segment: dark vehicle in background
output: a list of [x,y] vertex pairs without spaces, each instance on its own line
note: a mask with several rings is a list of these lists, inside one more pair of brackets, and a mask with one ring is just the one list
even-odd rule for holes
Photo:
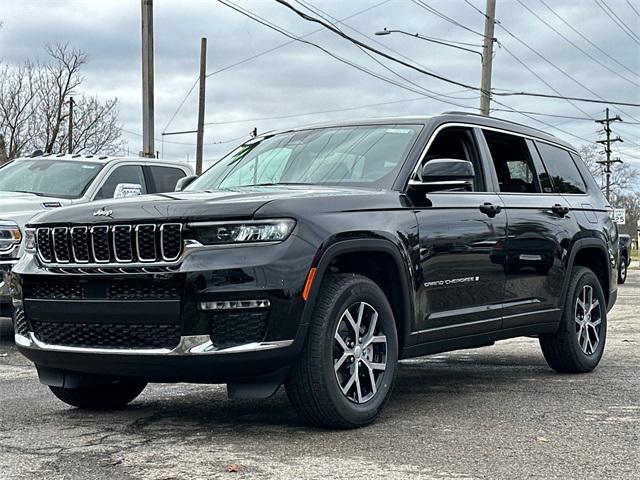
[[170,191],[174,190],[177,181],[194,173],[187,163],[134,157],[118,157],[95,155],[40,154],[35,156],[15,159],[0,168],[0,317],[12,316],[11,300],[9,294],[9,277],[12,266],[16,264],[24,249],[23,237],[25,223],[35,215],[41,212],[66,206],[86,203],[96,200]]
[[631,262],[631,236],[626,234],[619,234],[619,256],[618,279],[618,284],[624,284],[626,280],[628,268]]
[[311,424],[333,428],[359,427],[372,422],[389,399],[400,359],[491,344],[504,338],[537,335],[546,361],[556,372],[589,372],[597,366],[604,352],[608,312],[617,300],[618,232],[608,213],[610,206],[573,147],[539,130],[488,117],[452,112],[432,117],[382,119],[311,127],[266,134],[246,142],[195,180],[182,180],[179,192],[75,206],[41,215],[27,226],[26,253],[15,268],[12,280],[16,345],[36,365],[40,379],[62,402],[89,409],[122,407],[137,397],[149,382],[226,383],[231,398],[267,398],[283,384],[294,407]]

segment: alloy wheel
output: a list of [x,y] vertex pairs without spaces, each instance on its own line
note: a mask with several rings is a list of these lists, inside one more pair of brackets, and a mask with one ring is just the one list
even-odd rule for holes
[[577,296],[575,307],[576,336],[581,350],[587,355],[592,355],[598,348],[600,341],[600,334],[602,318],[601,311],[601,307],[598,299],[593,296],[593,288],[589,285],[585,285]]
[[341,316],[334,335],[333,354],[335,376],[342,393],[351,401],[358,404],[362,404],[373,398],[380,387],[387,365],[387,338],[382,329],[381,322],[378,322],[378,313],[376,309],[366,302],[359,302],[353,304],[346,309]]

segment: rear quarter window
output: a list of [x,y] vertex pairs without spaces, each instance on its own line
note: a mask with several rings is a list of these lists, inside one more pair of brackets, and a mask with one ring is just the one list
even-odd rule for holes
[[178,180],[186,176],[183,170],[177,168],[156,166],[150,166],[149,169],[152,179],[155,191],[152,193],[159,193],[172,192],[174,191]]
[[536,142],[536,146],[542,158],[544,164],[548,172],[556,192],[570,194],[584,194],[587,190],[585,183],[571,155],[567,150],[548,144],[540,142]]

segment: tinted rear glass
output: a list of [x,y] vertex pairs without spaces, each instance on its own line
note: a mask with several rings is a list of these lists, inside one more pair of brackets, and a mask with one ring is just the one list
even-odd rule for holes
[[586,187],[583,179],[569,152],[563,149],[541,142],[536,142],[536,145],[553,183],[555,191],[559,193],[579,194],[586,193]]

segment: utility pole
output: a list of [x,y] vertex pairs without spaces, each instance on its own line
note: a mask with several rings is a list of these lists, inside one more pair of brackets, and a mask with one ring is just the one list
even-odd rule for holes
[[204,127],[205,105],[206,70],[206,62],[207,40],[206,38],[201,38],[200,61],[199,88],[199,101],[198,108],[197,131],[196,158],[196,175],[201,175],[203,162],[203,149]]
[[609,115],[609,108],[607,107],[605,111],[605,119],[596,120],[596,122],[602,124],[606,139],[597,141],[597,143],[603,144],[605,148],[606,160],[596,162],[604,166],[605,182],[606,182],[605,193],[607,201],[610,201],[611,176],[612,176],[611,165],[614,163],[624,163],[619,158],[611,159],[611,144],[614,142],[622,142],[623,140],[618,136],[615,138],[611,138],[612,131],[609,125],[613,122],[623,120],[617,115],[612,118]]
[[143,110],[143,148],[140,154],[142,157],[153,158],[155,153],[154,144],[154,58],[153,35],[153,0],[141,0],[142,38],[142,78]]
[[480,113],[484,115],[489,115],[490,111],[491,86],[493,51],[495,19],[495,14],[496,0],[487,0],[486,3],[482,60],[481,86]]
[[73,97],[69,97],[69,112],[68,135],[68,153],[71,154],[73,153],[73,113],[74,101]]

